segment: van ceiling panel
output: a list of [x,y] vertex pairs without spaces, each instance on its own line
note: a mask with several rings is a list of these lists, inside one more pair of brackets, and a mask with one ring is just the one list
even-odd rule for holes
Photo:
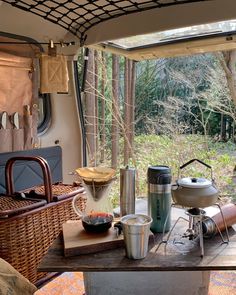
[[4,0],[2,1],[22,10],[32,13],[44,19],[60,26],[79,38],[82,45],[83,45],[87,37],[87,31],[96,25],[108,20],[109,20],[126,15],[153,9],[160,9],[168,7],[178,6],[182,4],[189,4],[199,2],[209,2],[214,0],[138,0],[134,1],[130,0],[92,0],[62,0],[58,1],[54,0],[42,0],[38,1],[32,0]]
[[[40,53],[41,49],[41,47],[36,45],[30,44],[28,43],[31,42],[35,42],[34,40],[26,39],[27,40],[21,38],[18,36],[12,36],[12,38],[3,36],[2,37],[0,33],[0,42],[1,46],[0,47],[0,51],[3,52],[13,55],[24,57],[32,57],[32,58],[36,56]],[[11,43],[18,42],[22,44],[13,44]],[[9,44],[11,44],[12,45],[10,47]]]

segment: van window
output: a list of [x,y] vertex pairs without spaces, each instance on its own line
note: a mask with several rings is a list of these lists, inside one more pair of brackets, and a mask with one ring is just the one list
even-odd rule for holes
[[160,44],[169,43],[173,43],[177,41],[194,39],[202,37],[216,36],[235,33],[236,29],[236,20],[232,20],[228,21],[223,21],[211,23],[192,26],[163,31],[136,36],[128,37],[116,40],[108,41],[104,43],[120,48],[128,50],[134,50],[135,48],[146,47]]
[[38,106],[39,104],[38,113],[38,133],[39,135],[45,133],[48,129],[50,127],[51,119],[51,107],[50,94],[39,94],[39,99]]

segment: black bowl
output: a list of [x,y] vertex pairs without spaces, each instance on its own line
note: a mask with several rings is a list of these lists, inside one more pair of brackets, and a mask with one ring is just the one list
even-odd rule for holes
[[94,213],[87,215],[82,218],[82,224],[85,230],[88,232],[98,233],[105,232],[112,226],[113,217],[111,214],[105,213]]

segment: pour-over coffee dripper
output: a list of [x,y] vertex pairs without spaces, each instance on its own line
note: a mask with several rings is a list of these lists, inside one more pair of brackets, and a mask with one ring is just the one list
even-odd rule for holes
[[84,186],[87,198],[85,212],[81,212],[76,205],[77,198],[79,197],[75,196],[72,203],[74,209],[77,214],[82,218],[92,214],[94,218],[95,213],[112,213],[112,207],[110,203],[108,198],[111,187],[114,180],[116,179],[115,174],[115,170],[110,168],[97,167],[78,168],[76,171],[78,174],[83,186]]
[[88,197],[93,199],[96,203],[97,202],[108,195],[111,189],[111,185],[115,178],[111,178],[110,180],[104,181],[96,181],[96,179],[92,179],[91,181],[86,179],[81,179],[83,185],[85,190]]

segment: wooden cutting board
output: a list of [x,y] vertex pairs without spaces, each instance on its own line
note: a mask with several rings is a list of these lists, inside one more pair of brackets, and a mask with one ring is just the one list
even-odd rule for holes
[[120,247],[124,247],[124,242],[122,234],[118,237],[116,236],[116,232],[112,226],[107,232],[101,233],[89,233],[85,231],[82,225],[81,221],[69,221],[63,224],[63,230],[64,252],[64,256],[68,257],[82,254],[86,254],[99,252],[104,250],[108,250]]

